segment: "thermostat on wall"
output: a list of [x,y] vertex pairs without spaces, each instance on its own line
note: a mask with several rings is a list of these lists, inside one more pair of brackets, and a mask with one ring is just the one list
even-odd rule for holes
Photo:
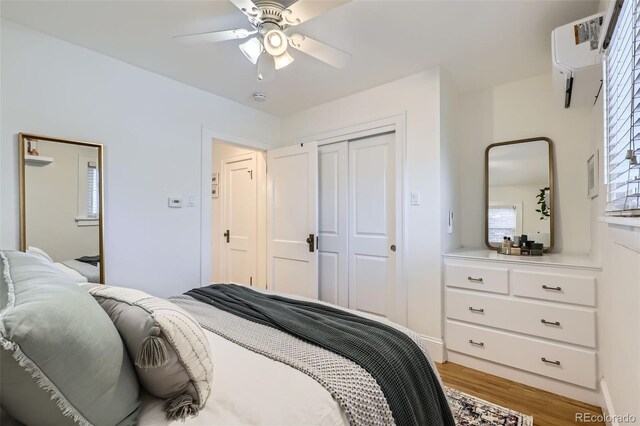
[[168,206],[171,208],[181,208],[183,205],[183,199],[179,197],[170,197],[168,200]]

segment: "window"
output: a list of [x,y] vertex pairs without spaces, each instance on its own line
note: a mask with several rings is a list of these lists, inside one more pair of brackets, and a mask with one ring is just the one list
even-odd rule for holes
[[640,216],[640,7],[640,0],[625,0],[620,11],[606,54],[604,64],[606,94],[605,99],[605,181],[607,188],[606,210],[608,214],[619,215]]
[[488,213],[488,225],[489,243],[502,243],[504,236],[512,237],[516,234],[517,214],[516,206],[490,206]]
[[78,155],[78,186],[77,215],[76,219],[77,226],[98,226],[99,222],[100,200],[100,181],[99,170],[97,166],[96,156],[84,155]]
[[98,218],[99,206],[99,194],[98,190],[99,186],[99,177],[96,162],[87,162],[87,218]]

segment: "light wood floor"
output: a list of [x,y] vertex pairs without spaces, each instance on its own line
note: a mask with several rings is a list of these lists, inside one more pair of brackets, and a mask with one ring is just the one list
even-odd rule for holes
[[[590,413],[596,415],[602,414],[602,410],[598,407],[505,379],[459,365],[448,362],[443,364],[436,363],[438,369],[445,385],[477,397],[509,408],[516,411],[533,416],[535,426],[561,426],[578,424],[575,420],[575,413]],[[590,425],[604,425],[604,423],[590,423]]]

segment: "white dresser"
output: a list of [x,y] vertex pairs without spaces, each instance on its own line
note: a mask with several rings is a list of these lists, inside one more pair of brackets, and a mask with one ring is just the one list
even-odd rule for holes
[[[541,257],[502,256],[491,250],[461,250],[444,255],[445,343],[448,360],[496,374],[572,397],[592,401],[590,390],[596,390],[598,385],[597,362],[598,343],[596,286],[600,270],[586,255],[545,254]],[[480,365],[474,360],[482,360],[490,362]]]

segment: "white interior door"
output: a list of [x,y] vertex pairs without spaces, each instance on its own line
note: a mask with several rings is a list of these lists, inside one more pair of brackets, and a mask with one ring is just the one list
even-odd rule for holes
[[318,298],[318,263],[316,246],[318,206],[318,156],[317,143],[307,143],[267,151],[267,287],[271,290],[314,298]]
[[318,147],[319,167],[319,283],[321,300],[343,306],[348,306],[348,234],[347,230],[348,222],[348,141]]
[[395,133],[386,133],[349,142],[349,307],[383,316],[392,317],[394,313],[395,270],[396,266],[395,245],[395,224],[396,220],[395,191]]
[[224,160],[222,177],[224,186],[223,191],[224,227],[222,258],[224,282],[248,285],[253,285],[257,276],[257,166],[256,153],[252,153],[233,157]]

